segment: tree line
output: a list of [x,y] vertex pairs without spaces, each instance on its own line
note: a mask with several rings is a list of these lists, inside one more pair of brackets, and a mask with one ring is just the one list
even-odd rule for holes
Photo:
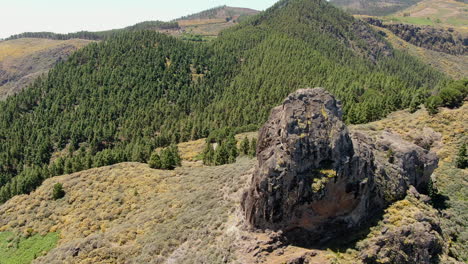
[[156,21],[145,21],[125,28],[102,31],[93,32],[87,31],[81,31],[72,33],[62,34],[50,32],[25,32],[20,34],[16,34],[9,37],[4,40],[10,40],[24,38],[41,38],[57,40],[79,39],[96,40],[101,40],[106,39],[120,33],[127,31],[155,30],[163,30],[178,29],[180,28],[178,22],[174,21],[170,22]]

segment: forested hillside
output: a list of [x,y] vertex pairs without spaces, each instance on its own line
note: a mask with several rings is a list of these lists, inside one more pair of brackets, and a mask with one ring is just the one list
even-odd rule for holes
[[346,122],[359,123],[376,120],[395,110],[422,103],[431,91],[444,85],[446,77],[406,54],[396,51],[368,26],[322,0],[283,0],[268,10],[226,31],[215,41],[201,44],[183,41],[151,31],[125,32],[115,35],[100,43],[93,43],[71,56],[67,62],[59,64],[44,78],[38,80],[28,89],[0,104],[0,202],[4,201],[17,194],[28,193],[48,177],[125,161],[147,162],[153,149],[176,142],[205,137],[215,130],[230,127],[237,131],[255,128],[265,121],[270,110],[292,91],[306,86],[323,86],[343,101]]

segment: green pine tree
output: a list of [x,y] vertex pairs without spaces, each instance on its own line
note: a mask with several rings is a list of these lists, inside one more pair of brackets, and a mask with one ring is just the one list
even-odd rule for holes
[[153,152],[150,158],[149,163],[148,163],[150,168],[157,169],[161,169],[162,165],[161,162],[161,158],[157,152]]
[[227,164],[229,161],[229,152],[226,146],[226,144],[222,143],[220,144],[219,144],[215,151],[214,160],[214,164],[217,166]]
[[235,163],[237,158],[239,154],[239,152],[237,148],[237,142],[233,134],[231,134],[227,139],[225,144],[226,146],[227,152],[228,150],[229,155],[227,163]]
[[176,144],[173,144],[169,149],[173,158],[174,162],[174,167],[179,166],[181,166],[182,159],[181,159],[178,147]]
[[61,183],[56,183],[53,188],[52,197],[55,201],[56,200],[63,198],[65,196],[65,192]]
[[213,148],[213,145],[209,142],[207,142],[204,150],[202,156],[203,154],[203,164],[206,165],[214,165],[214,160],[215,152]]
[[254,157],[256,156],[257,143],[257,139],[255,138],[254,137],[251,141],[249,151],[249,156]]
[[240,147],[240,151],[243,155],[247,155],[249,154],[249,150],[250,144],[249,139],[246,137],[245,136],[241,143]]
[[432,97],[428,98],[425,104],[425,106],[427,110],[430,115],[434,115],[438,113],[439,111],[438,109],[443,103],[442,99],[438,96],[430,96]]

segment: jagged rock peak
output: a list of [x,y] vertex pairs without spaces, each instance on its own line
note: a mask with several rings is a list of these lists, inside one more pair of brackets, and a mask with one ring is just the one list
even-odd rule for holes
[[244,194],[242,205],[247,222],[255,228],[288,231],[307,231],[308,235],[307,240],[322,239],[332,237],[344,229],[358,226],[372,215],[394,201],[403,198],[411,185],[421,189],[426,186],[432,172],[436,168],[438,159],[435,155],[388,132],[376,136],[358,132],[349,132],[342,120],[341,103],[323,88],[300,89],[289,95],[280,106],[273,109],[268,120],[259,132],[259,141],[257,151],[258,164],[253,174],[250,189]]

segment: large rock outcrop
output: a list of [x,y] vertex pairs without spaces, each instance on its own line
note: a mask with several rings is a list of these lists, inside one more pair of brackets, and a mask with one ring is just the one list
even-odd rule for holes
[[288,96],[282,105],[273,109],[269,119],[260,131],[257,153],[258,164],[253,175],[250,189],[244,194],[242,205],[247,220],[254,228],[290,231],[309,231],[307,240],[326,239],[347,228],[355,227],[392,202],[404,198],[410,185],[422,190],[426,186],[438,162],[437,157],[423,148],[408,142],[391,133],[372,135],[356,132],[350,133],[343,122],[340,102],[322,88],[300,90]]

